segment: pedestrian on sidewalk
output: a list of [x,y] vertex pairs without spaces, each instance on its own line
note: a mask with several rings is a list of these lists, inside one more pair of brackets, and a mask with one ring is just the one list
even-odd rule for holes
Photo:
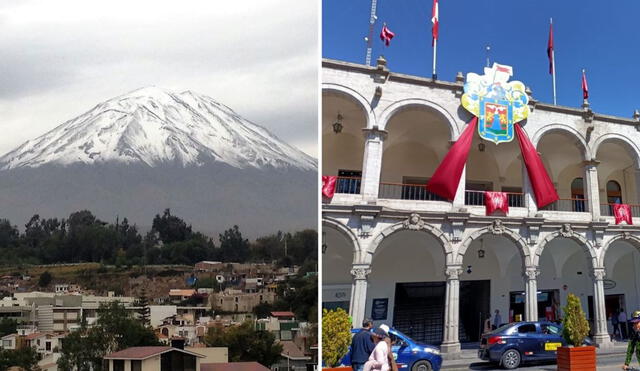
[[362,324],[362,327],[360,331],[354,335],[351,344],[351,364],[354,371],[362,371],[365,363],[369,358],[375,346],[371,335],[371,331],[373,324],[370,319],[365,319]]
[[635,311],[632,316],[630,323],[632,324],[632,328],[630,334],[626,354],[625,362],[621,369],[625,370],[630,369],[629,365],[632,359],[633,353],[635,352],[637,361],[640,363],[640,311]]
[[613,338],[617,340],[619,339],[620,329],[619,331],[619,326],[618,315],[617,311],[614,311],[611,315],[611,321],[613,329]]
[[500,313],[498,309],[495,310],[494,321],[492,329],[496,329],[500,327],[502,325],[502,321]]
[[628,327],[627,320],[627,316],[624,310],[624,308],[621,308],[620,311],[618,318],[620,329],[621,336],[623,340],[627,339]]

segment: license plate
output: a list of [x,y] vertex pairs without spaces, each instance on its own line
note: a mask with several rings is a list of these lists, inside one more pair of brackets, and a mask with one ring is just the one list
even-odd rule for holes
[[556,351],[558,347],[559,347],[563,344],[559,343],[545,343],[545,351]]

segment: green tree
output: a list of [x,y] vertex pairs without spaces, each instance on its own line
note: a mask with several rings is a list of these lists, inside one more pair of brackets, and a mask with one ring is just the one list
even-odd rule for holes
[[265,302],[263,302],[253,307],[253,313],[255,314],[258,319],[263,318],[267,318],[273,310],[273,308],[272,304]]
[[234,225],[233,227],[227,230],[222,234],[219,235],[220,247],[220,257],[223,262],[237,262],[242,263],[247,261],[250,255],[250,245],[248,240],[243,238],[238,226]]
[[16,333],[17,326],[18,324],[17,320],[5,317],[0,320],[0,337],[2,337],[11,334]]
[[171,215],[170,209],[166,209],[161,217],[158,213],[153,220],[152,226],[152,230],[159,233],[159,238],[165,243],[170,243],[180,241],[184,241],[190,238],[192,233],[192,227],[184,222],[181,218]]
[[53,278],[52,274],[48,271],[44,271],[40,276],[38,282],[38,286],[42,288],[47,287],[51,282]]
[[0,219],[0,248],[7,248],[14,247],[18,244],[19,240],[19,232],[16,226],[11,225],[10,221],[6,219]]
[[0,369],[5,370],[13,366],[21,367],[26,370],[39,370],[37,364],[39,360],[39,357],[34,347],[22,347],[24,348],[13,350],[0,350]]
[[226,328],[210,328],[205,340],[208,346],[219,347],[223,346],[228,348],[230,362],[234,362],[255,361],[263,365],[268,367],[277,362],[280,357],[282,350],[282,345],[276,344],[274,335],[267,331],[254,329],[253,323],[247,321],[240,325]]
[[570,293],[567,297],[567,304],[563,309],[564,314],[563,321],[563,331],[562,336],[569,345],[582,346],[585,338],[587,337],[590,329],[589,324],[583,311],[581,306],[580,299],[575,295]]

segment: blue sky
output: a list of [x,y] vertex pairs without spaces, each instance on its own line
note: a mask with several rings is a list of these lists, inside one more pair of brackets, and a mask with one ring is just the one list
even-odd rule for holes
[[[637,67],[640,63],[640,29],[638,25],[640,2],[631,0],[610,2],[591,0],[574,1],[440,0],[440,35],[438,47],[438,79],[453,81],[457,71],[481,73],[486,63],[486,44],[491,46],[490,61],[514,66],[514,78],[523,82],[532,89],[534,98],[546,102],[552,102],[552,87],[546,51],[549,29],[549,18],[553,16],[557,83],[557,101],[559,105],[578,107],[582,104],[581,69],[586,68],[591,107],[595,112],[631,118],[634,109],[640,109],[640,95],[635,89],[640,83]],[[431,0],[378,0],[377,14],[378,18],[374,32],[373,60],[382,54],[387,58],[390,71],[430,77],[432,62],[431,33]],[[322,57],[364,64],[371,0],[323,0],[322,19]],[[396,35],[389,47],[385,47],[378,37],[384,21]]]

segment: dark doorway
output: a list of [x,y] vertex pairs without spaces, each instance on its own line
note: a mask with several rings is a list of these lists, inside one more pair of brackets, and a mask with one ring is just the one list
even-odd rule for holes
[[[436,345],[442,343],[443,334],[446,282],[419,282],[417,283],[396,283],[393,322],[393,327],[419,342]],[[460,306],[459,337],[461,342],[478,342],[482,331],[482,317],[488,315],[490,310],[490,280],[460,282]]]
[[443,335],[445,294],[446,286],[445,282],[420,282],[416,283],[396,283],[393,323],[393,327],[404,333],[416,341],[429,344],[441,344]]
[[459,314],[460,318],[459,327],[459,338],[460,342],[475,342],[479,341],[483,330],[483,323],[490,314],[490,280],[481,280],[477,281],[460,281],[460,303]]

